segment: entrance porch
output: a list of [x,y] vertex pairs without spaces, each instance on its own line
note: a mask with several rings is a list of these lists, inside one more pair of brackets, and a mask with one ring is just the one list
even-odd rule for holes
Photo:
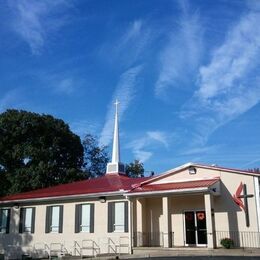
[[132,223],[133,235],[132,239],[133,247],[161,247],[165,248],[182,247],[201,247],[214,248],[214,216],[213,207],[214,198],[211,193],[189,193],[187,194],[168,194],[164,196],[145,196],[132,199],[133,218]]

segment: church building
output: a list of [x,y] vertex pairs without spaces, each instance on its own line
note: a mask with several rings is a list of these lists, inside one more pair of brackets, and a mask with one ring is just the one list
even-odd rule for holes
[[140,178],[130,178],[125,175],[124,166],[120,160],[120,152],[117,105],[116,106],[112,159],[107,167],[106,175],[98,178],[80,181],[8,196],[0,198],[0,255],[4,255],[8,259],[20,257],[25,254],[34,257],[41,257],[69,255],[76,256],[94,256],[102,254],[116,254],[131,253],[138,248],[149,247],[173,248],[198,247],[204,247],[210,249],[220,247],[220,240],[224,238],[232,238],[235,247],[260,247],[260,206],[259,185],[260,175],[242,170],[233,169],[192,163],[188,163],[155,176]]

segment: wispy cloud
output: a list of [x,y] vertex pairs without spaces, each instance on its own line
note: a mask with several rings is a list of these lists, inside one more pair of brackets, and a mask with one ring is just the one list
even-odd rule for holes
[[117,98],[120,101],[119,118],[123,115],[131,103],[134,98],[136,93],[137,83],[137,78],[143,68],[140,64],[139,66],[133,67],[123,73],[120,77],[118,85],[117,85],[111,101],[108,107],[108,111],[106,117],[106,121],[102,130],[101,135],[99,141],[100,144],[104,145],[108,145],[112,139],[113,127],[115,109],[113,104]]
[[55,85],[55,91],[59,93],[63,93],[69,95],[73,93],[75,89],[75,83],[73,79],[71,78],[65,78],[63,79],[57,83]]
[[260,162],[260,158],[256,159],[255,159],[248,162],[243,165],[243,167],[245,167],[255,164],[255,163],[259,163]]
[[155,143],[157,145],[158,143],[166,148],[168,148],[168,141],[169,141],[166,133],[162,131],[147,131],[144,136],[137,139],[131,142],[128,146],[128,148],[132,149],[133,155],[134,153],[135,158],[143,162],[147,161],[148,160],[152,157],[153,153],[152,151],[152,147]]
[[82,139],[86,136],[85,135],[90,133],[91,134],[95,135],[97,130],[97,124],[94,123],[87,120],[80,120],[76,121],[72,121],[70,124],[70,126],[73,132],[80,136]]
[[213,145],[211,146],[207,146],[199,147],[199,146],[194,148],[188,149],[184,148],[186,149],[184,151],[179,154],[181,155],[202,155],[206,154],[208,155],[210,153],[214,152],[221,147],[218,145]]
[[135,62],[139,62],[145,53],[145,49],[150,42],[152,37],[151,31],[148,25],[145,21],[140,19],[141,20],[135,20],[128,24],[122,34],[116,37],[113,37],[112,41],[106,42],[100,49],[99,55],[101,56],[102,60],[106,59],[110,62],[116,62],[121,65],[126,66],[132,66]]
[[161,97],[165,96],[167,90],[172,87],[178,88],[182,87],[183,89],[187,83],[187,78],[190,79],[194,74],[199,65],[200,60],[203,47],[203,29],[201,25],[199,13],[191,11],[188,1],[178,1],[181,9],[181,16],[177,27],[172,26],[169,33],[170,37],[169,42],[161,53],[160,56],[160,70],[158,79],[155,86],[155,91],[156,95]]
[[16,108],[18,107],[21,101],[22,103],[22,94],[20,90],[18,89],[12,89],[5,93],[0,100],[0,112],[2,112],[7,109]]
[[148,138],[152,139],[153,140],[157,141],[161,143],[166,147],[168,147],[168,142],[167,137],[165,132],[159,131],[148,131],[147,134]]
[[37,54],[41,53],[44,44],[48,37],[49,32],[59,29],[63,25],[65,21],[64,17],[55,18],[55,14],[59,12],[59,15],[63,9],[68,6],[66,0],[58,0],[54,1],[50,0],[40,1],[34,1],[26,0],[12,1],[10,0],[9,3],[10,7],[13,12],[13,22],[12,26],[15,32],[22,37],[22,39],[28,43],[30,47],[33,54]]
[[249,110],[260,101],[260,77],[254,75],[259,75],[260,55],[260,14],[259,10],[250,9],[252,10],[242,17],[239,22],[232,27],[228,32],[225,40],[221,46],[213,51],[211,60],[209,65],[201,67],[199,71],[198,89],[194,94],[193,98],[184,105],[181,115],[184,119],[188,117],[192,119],[196,122],[197,133],[203,138],[203,144],[207,139],[216,129]]

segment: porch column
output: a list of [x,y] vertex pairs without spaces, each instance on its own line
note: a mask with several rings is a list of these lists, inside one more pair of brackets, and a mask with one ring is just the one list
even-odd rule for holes
[[206,219],[207,235],[207,242],[209,250],[214,248],[214,231],[213,229],[214,225],[213,221],[214,221],[212,214],[213,204],[213,199],[211,194],[210,193],[208,194],[204,194],[205,211],[206,215]]
[[145,218],[145,204],[144,206],[145,202],[144,199],[137,199],[136,202],[136,238],[136,247],[143,246],[143,238],[144,232],[145,226],[144,228]]
[[170,237],[171,227],[170,208],[170,199],[167,197],[163,197],[162,200],[162,208],[163,216],[162,225],[163,243],[163,247],[167,248],[171,247],[171,241]]

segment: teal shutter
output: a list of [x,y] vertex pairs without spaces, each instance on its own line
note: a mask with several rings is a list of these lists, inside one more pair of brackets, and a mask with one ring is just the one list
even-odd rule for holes
[[31,233],[34,233],[35,231],[35,211],[36,211],[35,207],[32,208],[32,212],[31,227]]
[[20,208],[20,212],[19,227],[19,233],[23,233],[24,231],[25,217],[25,213],[24,215],[25,211],[25,208]]
[[20,208],[20,212],[19,227],[19,233],[23,233],[24,231],[24,208]]
[[0,233],[2,230],[2,216],[3,212],[2,214],[2,209],[0,209]]
[[63,231],[63,204],[62,206],[58,206],[60,207],[59,216],[59,233],[62,233]]
[[110,233],[114,231],[115,215],[115,206],[114,202],[108,202],[108,233]]
[[82,230],[80,230],[82,215],[82,206],[81,204],[77,204],[76,206],[75,204],[75,233],[78,233]]
[[46,214],[45,229],[45,233],[50,233],[51,224],[52,220],[52,208],[51,206],[47,206],[46,209]]
[[125,215],[124,213],[125,218],[124,223],[124,232],[128,232],[128,202],[125,202],[125,208],[124,206],[125,213],[124,211]]
[[11,211],[9,208],[8,210],[7,213],[8,211],[7,216],[6,231],[6,233],[9,233],[10,231],[10,219]]
[[90,233],[94,233],[94,216],[95,218],[94,209],[94,204],[92,204],[94,203],[90,204]]

